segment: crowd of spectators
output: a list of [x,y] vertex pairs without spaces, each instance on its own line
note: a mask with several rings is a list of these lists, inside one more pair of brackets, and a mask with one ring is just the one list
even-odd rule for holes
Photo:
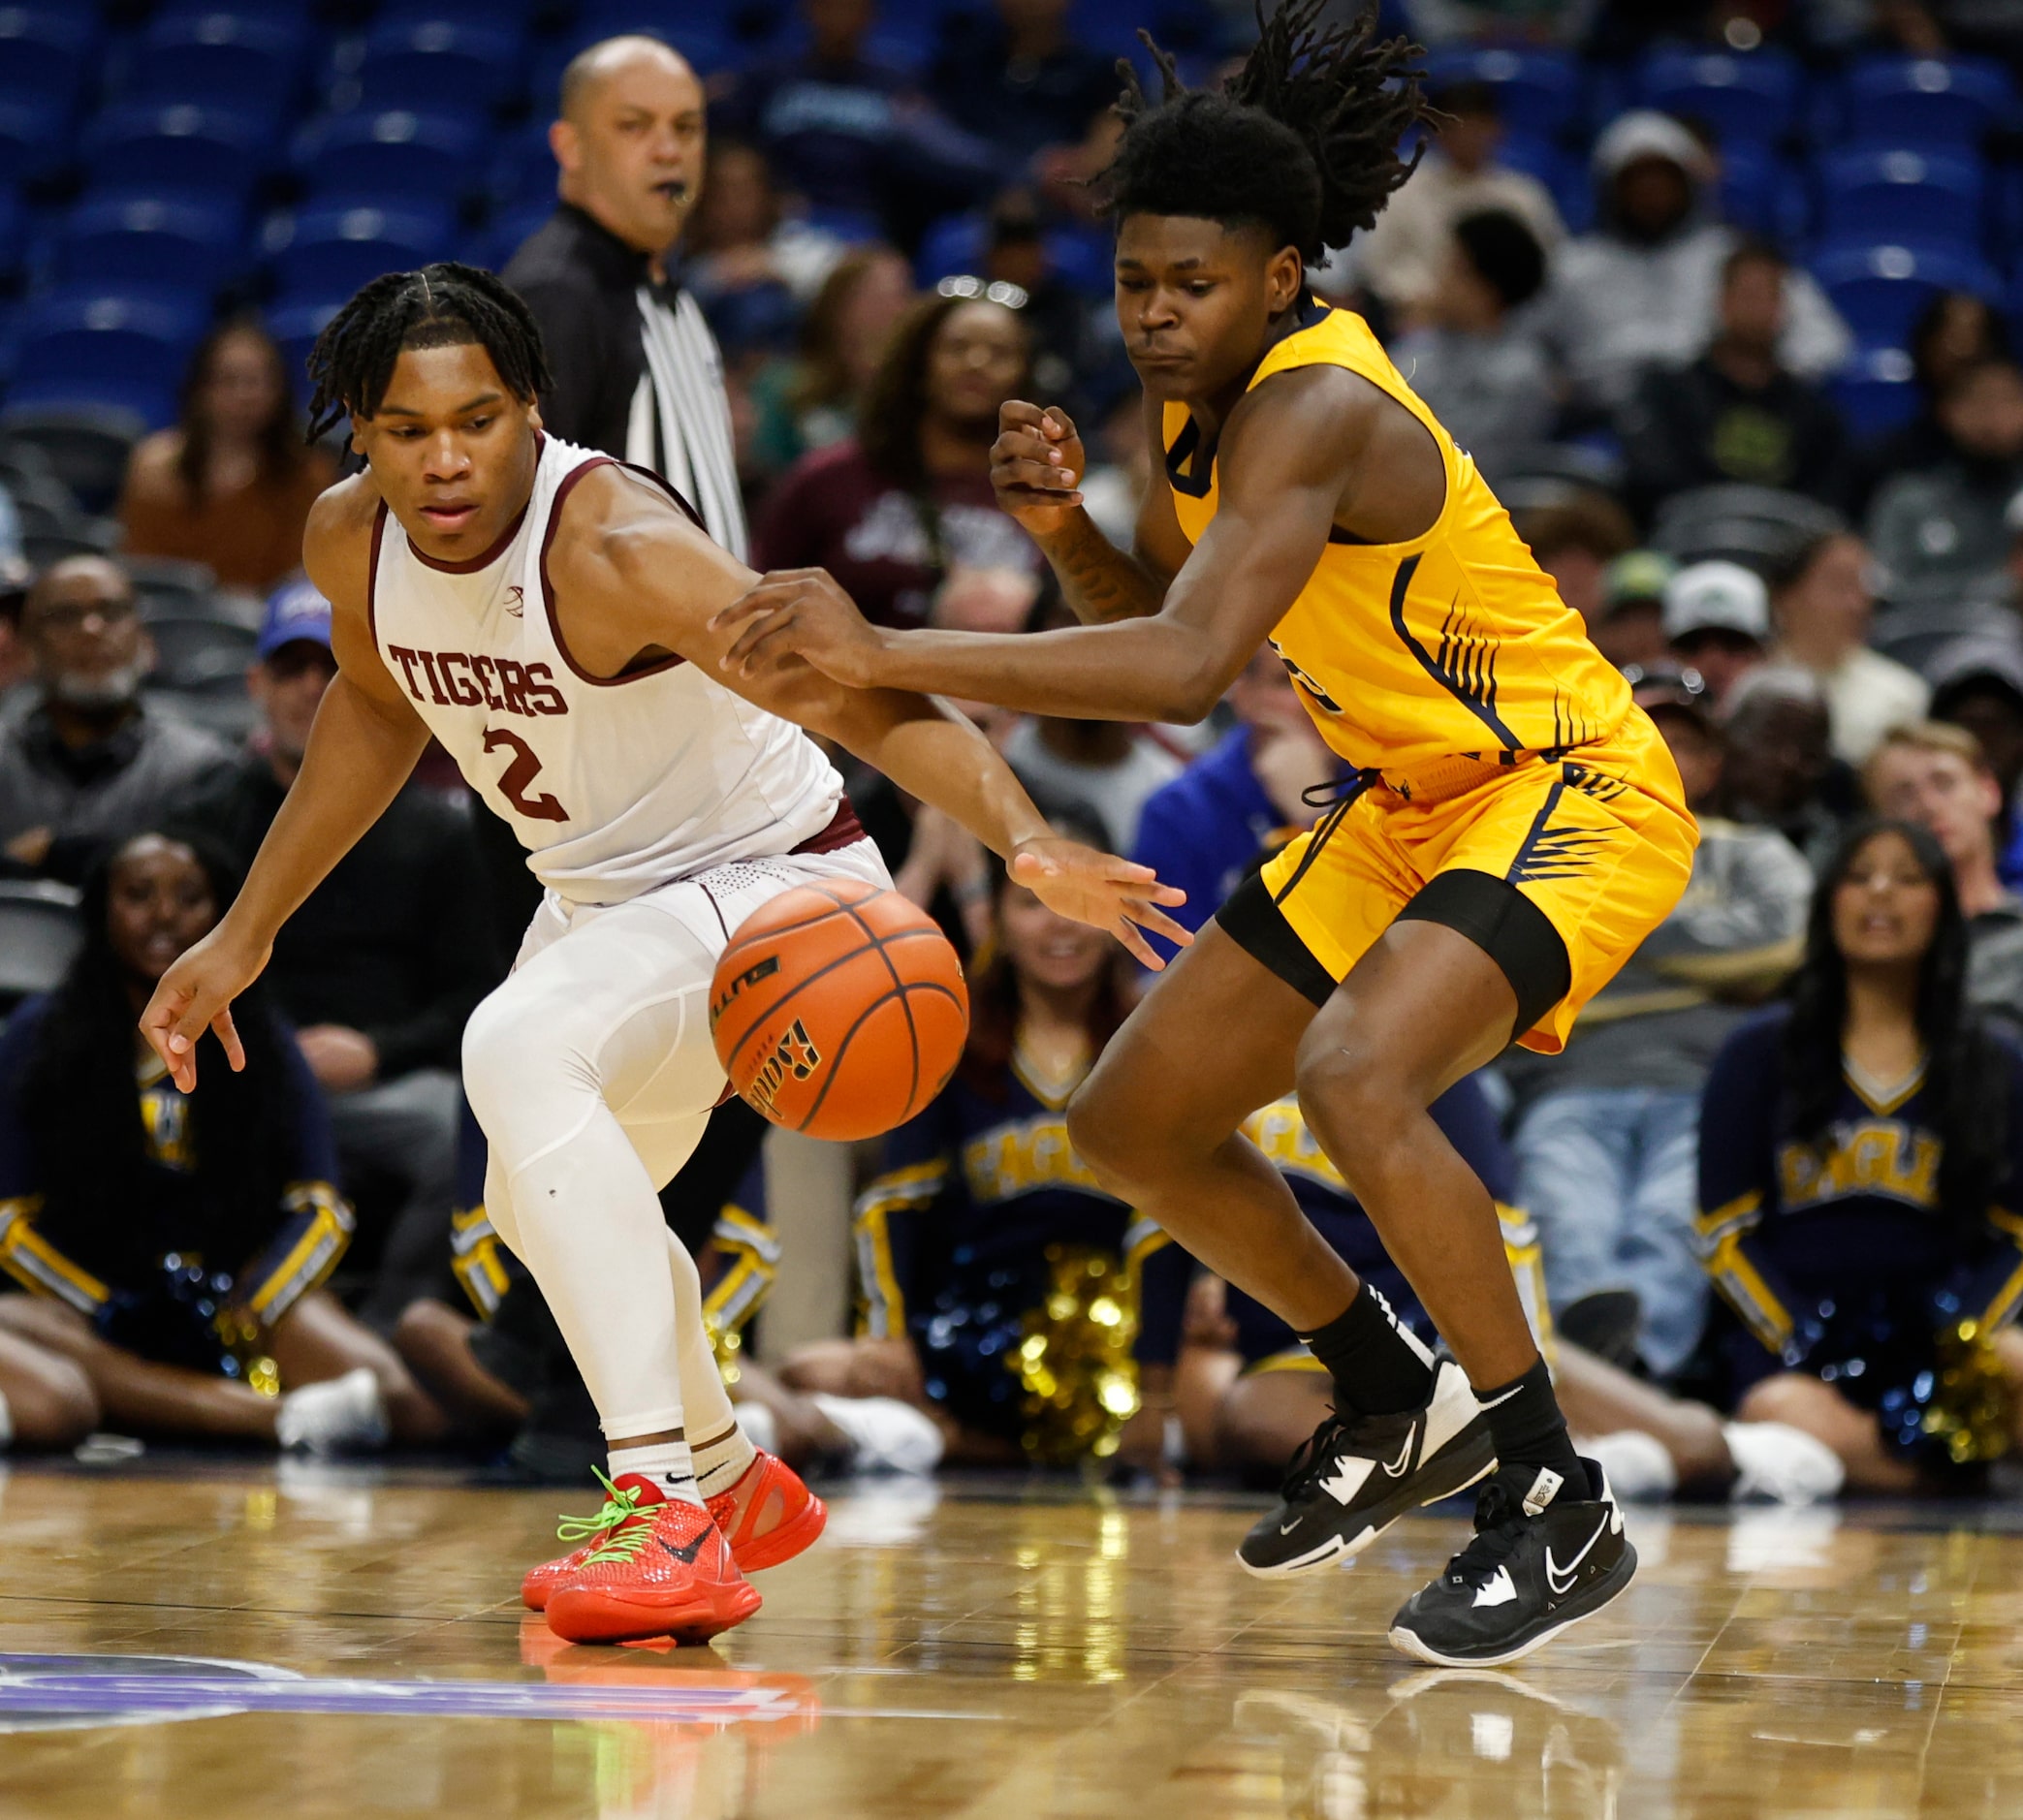
[[[1595,138],[1583,208],[1511,163],[1500,88],[1472,76],[1440,83],[1422,162],[1376,225],[1311,274],[1322,298],[1368,314],[1405,374],[1495,483],[1533,552],[1668,741],[1702,834],[1689,892],[1549,1061],[1515,1051],[1436,1110],[1505,1212],[1509,1259],[1584,1424],[1631,1486],[1800,1496],[1946,1482],[1941,1464],[1978,1459],[1926,1386],[1973,1299],[2013,1235],[1998,1213],[2009,1176],[1961,1108],[2001,1128],[2023,1008],[2023,380],[1999,311],[1968,292],[1935,295],[1908,334],[1917,410],[1880,435],[1857,435],[1831,390],[1855,342],[1818,281],[1775,241],[1723,221],[1719,140],[1700,121],[1628,107]],[[177,423],[136,445],[115,505],[120,549],[25,565],[0,490],[0,891],[76,900],[83,946],[0,1034],[0,1265],[30,1297],[0,1297],[0,1380],[20,1444],[64,1442],[92,1425],[325,1447],[497,1439],[541,1412],[539,1302],[482,1221],[457,1069],[461,1023],[504,968],[511,925],[461,786],[431,763],[289,924],[247,1024],[258,1067],[184,1101],[119,1034],[122,1006],[213,918],[292,786],[332,660],[328,607],[293,570],[304,513],[342,452],[301,447],[289,366],[256,315],[223,321],[191,361]],[[1122,541],[1158,455],[1107,307],[1107,235],[1087,183],[1113,142],[1111,58],[1076,40],[1061,0],[996,0],[910,76],[878,60],[871,0],[806,0],[799,47],[711,78],[701,202],[661,270],[600,200],[597,150],[556,133],[566,207],[517,262],[531,292],[597,282],[628,320],[634,283],[707,320],[719,358],[754,567],[827,567],[879,624],[1039,629],[1066,611],[1037,549],[993,498],[989,452],[1007,399],[1061,405],[1077,422],[1090,513]],[[1152,1469],[1260,1470],[1312,1428],[1321,1378],[1296,1369],[1292,1337],[1104,1197],[1067,1145],[1061,1109],[1143,983],[1107,940],[1058,923],[948,822],[862,774],[850,791],[900,883],[979,964],[971,1051],[944,1097],[893,1141],[855,1212],[862,1330],[762,1369],[733,1363],[750,1419],[795,1457],[881,1467],[1065,1456],[1015,1365],[1076,1256],[1134,1312],[1133,1392],[1096,1398],[1076,1445]],[[978,714],[1044,807],[1185,888],[1197,926],[1259,859],[1311,822],[1336,765],[1267,651],[1201,729]],[[676,1222],[707,1267],[727,1361],[775,1265],[763,1176],[740,1165]],[[1674,8],[1676,30],[1796,34],[1810,54],[1879,39],[1939,53],[1967,26],[1941,4],[1881,7]],[[246,706],[231,717],[170,673],[163,562],[205,565],[241,626]],[[1437,45],[1565,35],[1622,49],[1665,8],[1404,0],[1409,24]],[[1249,1128],[1331,1239],[1424,1322],[1289,1101]],[[1857,1208],[1795,1186],[1863,1132],[1893,1148]],[[621,438],[630,391],[561,433]],[[1883,1360],[1855,1394],[1848,1362]]]

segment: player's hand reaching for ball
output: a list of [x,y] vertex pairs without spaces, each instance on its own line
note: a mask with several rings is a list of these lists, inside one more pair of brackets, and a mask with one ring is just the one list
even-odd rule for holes
[[991,476],[998,506],[1036,538],[1059,529],[1082,503],[1080,483],[1087,470],[1086,449],[1070,418],[1057,407],[1042,407],[1013,399],[1000,405],[1000,432],[992,448]]
[[231,1002],[260,976],[271,949],[247,950],[224,922],[174,960],[161,977],[141,1020],[142,1033],[168,1069],[177,1087],[186,1093],[194,1089],[197,1081],[196,1043],[207,1027],[215,1033],[234,1071],[243,1070],[246,1055],[232,1017]]
[[1159,884],[1153,869],[1058,836],[1022,842],[1011,859],[1010,875],[1059,915],[1110,932],[1144,965],[1156,972],[1166,964],[1145,940],[1141,930],[1150,929],[1183,947],[1192,945],[1193,935],[1158,907],[1185,903],[1185,894],[1178,888]]
[[883,645],[878,630],[864,619],[848,594],[822,568],[770,572],[743,596],[715,613],[708,623],[712,631],[737,631],[732,645],[718,660],[720,670],[749,677],[777,670],[788,658],[797,656],[847,687],[876,687],[875,661]]

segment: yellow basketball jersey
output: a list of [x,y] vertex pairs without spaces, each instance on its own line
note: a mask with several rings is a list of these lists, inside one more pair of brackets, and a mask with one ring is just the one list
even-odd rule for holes
[[[1629,686],[1589,643],[1581,618],[1564,604],[1472,462],[1406,384],[1362,317],[1309,301],[1301,328],[1275,345],[1259,363],[1249,386],[1289,368],[1331,363],[1360,374],[1412,413],[1436,439],[1445,472],[1445,503],[1431,529],[1411,541],[1373,546],[1335,532],[1306,585],[1270,636],[1329,746],[1353,766],[1405,775],[1444,759],[1555,751],[1609,737],[1630,708]],[[1201,470],[1198,428],[1184,405],[1168,402],[1162,419],[1167,473],[1181,528],[1197,543],[1217,511],[1217,480],[1213,456]]]

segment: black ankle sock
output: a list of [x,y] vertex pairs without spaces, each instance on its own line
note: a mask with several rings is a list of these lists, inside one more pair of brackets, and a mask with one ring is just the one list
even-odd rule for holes
[[1333,1376],[1335,1407],[1343,1415],[1387,1415],[1417,1408],[1431,1397],[1433,1369],[1422,1351],[1401,1331],[1382,1294],[1365,1283],[1343,1313],[1312,1334],[1299,1335]]
[[1591,1495],[1587,1476],[1574,1450],[1543,1358],[1518,1379],[1495,1390],[1477,1392],[1496,1445],[1500,1471],[1530,1482],[1542,1467],[1560,1476],[1576,1499]]

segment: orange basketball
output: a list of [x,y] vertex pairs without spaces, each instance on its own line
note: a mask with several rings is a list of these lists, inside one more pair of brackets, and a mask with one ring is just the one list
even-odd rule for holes
[[818,1138],[847,1140],[884,1134],[915,1114],[943,1088],[960,1060],[968,1029],[967,994],[958,956],[932,919],[897,893],[855,880],[838,879],[784,892],[742,924],[714,968],[710,1014],[715,1049],[735,1089],[771,1121]]

